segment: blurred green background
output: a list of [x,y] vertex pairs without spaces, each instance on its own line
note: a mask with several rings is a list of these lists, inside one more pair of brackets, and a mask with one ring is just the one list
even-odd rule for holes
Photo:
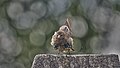
[[120,50],[120,11],[120,0],[0,0],[0,68],[30,68],[32,64],[34,57],[36,54],[47,53],[52,53],[56,54],[57,53],[50,44],[52,35],[54,34],[54,32],[58,30],[61,25],[65,22],[66,18],[70,17],[71,19],[72,28],[74,43],[74,47],[75,51],[71,53],[74,54],[78,54],[103,53],[115,53],[119,54]]

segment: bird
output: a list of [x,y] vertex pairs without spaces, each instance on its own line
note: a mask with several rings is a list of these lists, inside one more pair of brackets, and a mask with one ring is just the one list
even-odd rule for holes
[[73,46],[73,40],[72,36],[71,25],[70,20],[68,17],[65,22],[59,29],[59,30],[54,33],[51,40],[51,44],[55,50],[58,50],[60,52],[58,54],[62,52],[63,53],[68,52],[70,55],[70,51],[74,51]]

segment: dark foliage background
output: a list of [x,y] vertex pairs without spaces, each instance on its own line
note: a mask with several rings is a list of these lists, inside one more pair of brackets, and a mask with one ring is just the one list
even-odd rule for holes
[[115,53],[119,54],[120,50],[120,0],[0,0],[0,68],[30,68],[34,57],[36,54],[43,53],[57,53],[50,44],[51,37],[54,33],[54,32],[58,30],[59,26],[63,24],[64,23],[66,18],[70,16],[72,24],[72,29],[74,41],[74,44],[75,52],[71,52],[74,54],[79,53],[87,53],[85,54],[94,53],[104,53],[106,54],[111,53]]

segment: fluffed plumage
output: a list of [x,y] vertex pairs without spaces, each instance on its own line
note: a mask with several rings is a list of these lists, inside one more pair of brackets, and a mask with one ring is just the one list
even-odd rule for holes
[[73,40],[71,36],[72,32],[71,31],[71,27],[69,19],[67,17],[67,19],[64,25],[61,26],[58,31],[53,34],[55,35],[53,35],[51,40],[51,44],[54,48],[55,50],[59,50],[59,52],[69,52],[70,54],[70,51],[74,51],[73,47],[72,49],[73,44]]

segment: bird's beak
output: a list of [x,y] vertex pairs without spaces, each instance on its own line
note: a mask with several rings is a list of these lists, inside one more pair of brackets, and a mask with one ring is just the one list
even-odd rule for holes
[[58,38],[60,38],[60,35],[58,35]]

